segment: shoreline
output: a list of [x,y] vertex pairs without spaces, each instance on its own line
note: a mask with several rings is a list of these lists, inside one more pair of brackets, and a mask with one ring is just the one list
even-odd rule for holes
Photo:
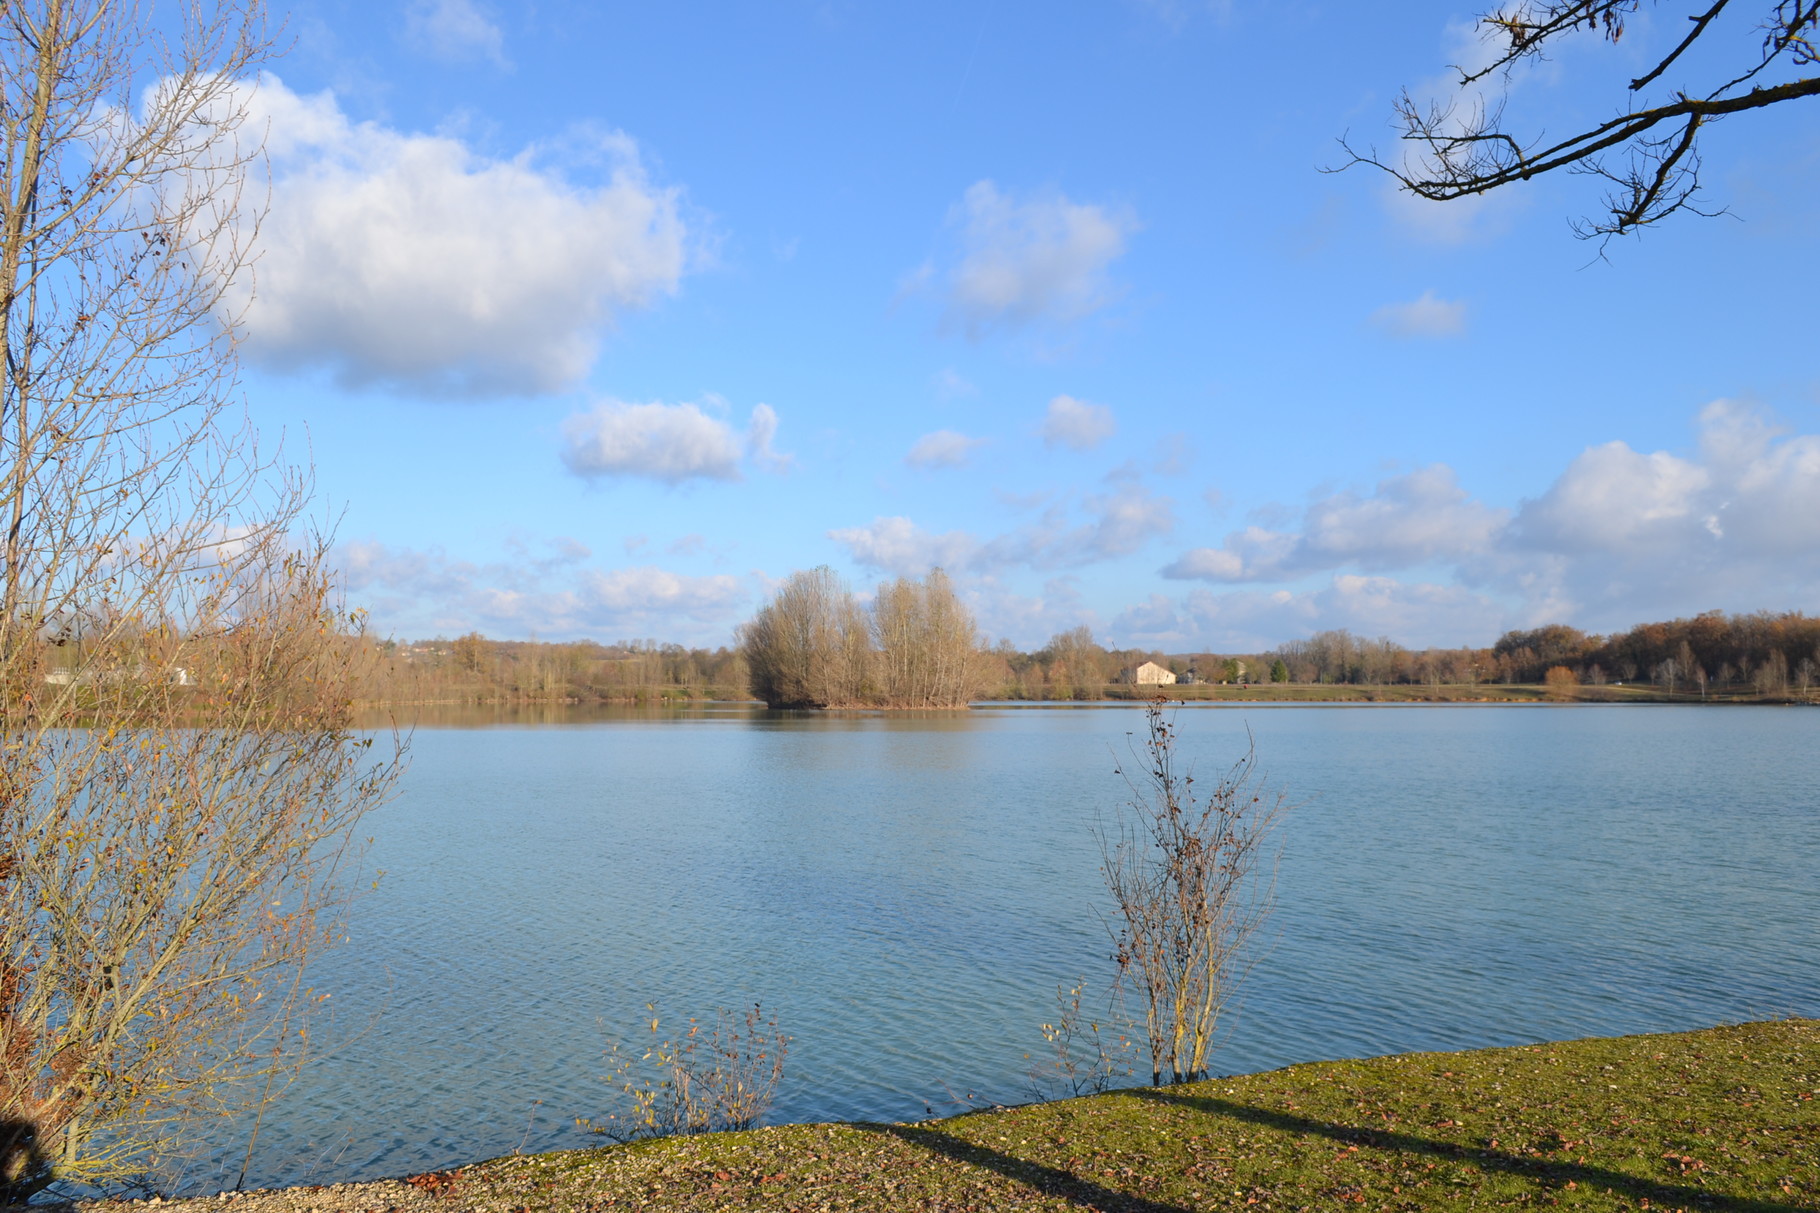
[[1777,1213],[1820,1207],[1820,1019],[1784,1019],[1688,1031],[1300,1064],[1256,1074],[986,1110],[926,1122],[805,1124],[501,1158],[405,1178],[165,1199],[87,1201],[45,1206],[80,1213],[195,1213],[232,1208],[239,1213],[414,1213],[418,1211],[695,1210],[1095,1209],[1163,1213],[1208,1209],[1393,1208],[1414,1210],[1547,1203],[1594,1209],[1691,1208]]

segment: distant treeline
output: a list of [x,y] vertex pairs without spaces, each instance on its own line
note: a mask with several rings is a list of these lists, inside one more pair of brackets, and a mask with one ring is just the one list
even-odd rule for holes
[[562,643],[492,640],[476,632],[450,639],[440,637],[426,641],[388,642],[378,647],[375,673],[363,688],[370,701],[409,703],[527,701],[630,702],[653,698],[748,699],[749,681],[744,656],[734,648],[688,648],[651,639],[619,640],[610,644],[587,640]]
[[[1060,633],[1032,652],[1004,642],[976,648],[971,622],[943,581],[895,583],[863,609],[837,579],[824,584],[817,569],[774,602],[742,630],[743,647],[691,648],[649,640],[553,642],[491,640],[474,632],[454,639],[388,643],[372,652],[362,690],[373,699],[398,702],[633,701],[657,698],[766,699],[774,703],[937,706],[974,699],[1098,699],[1148,660],[1172,672],[1184,683],[1397,686],[1548,685],[1551,689],[1645,684],[1676,698],[1810,698],[1820,683],[1820,618],[1794,612],[1728,615],[1715,611],[1600,637],[1562,624],[1506,633],[1488,648],[1413,648],[1340,630],[1326,631],[1259,653],[1170,653],[1149,649],[1107,649],[1084,627]],[[759,639],[768,641],[756,669],[751,659]]]
[[1386,685],[1476,683],[1586,685],[1649,683],[1671,694],[1745,693],[1772,697],[1808,693],[1820,679],[1820,619],[1797,612],[1728,615],[1715,610],[1687,619],[1640,624],[1625,632],[1602,636],[1559,624],[1505,633],[1489,648],[1410,650],[1385,639],[1369,641],[1343,631],[1323,632],[1260,656],[1261,661],[1282,661],[1289,681]]

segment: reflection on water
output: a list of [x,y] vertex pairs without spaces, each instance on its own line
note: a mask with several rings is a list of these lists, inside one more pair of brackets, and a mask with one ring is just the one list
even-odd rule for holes
[[[415,712],[412,767],[399,800],[369,820],[382,885],[355,907],[348,944],[310,974],[336,1010],[331,1051],[265,1119],[251,1180],[264,1183],[399,1174],[511,1151],[583,1144],[572,1119],[602,1110],[598,1058],[608,1033],[635,1044],[647,1001],[676,1017],[760,998],[795,1038],[777,1117],[911,1119],[963,1092],[1015,1100],[1058,982],[1109,975],[1094,821],[1127,793],[1113,766],[1142,718],[1129,706],[1051,705],[941,713],[768,713],[749,704],[437,709]],[[1810,910],[1820,889],[1819,713],[1795,709],[1670,707],[1388,708],[1197,707],[1182,718],[1183,747],[1208,770],[1225,768],[1252,731],[1263,763],[1299,806],[1284,822],[1278,915],[1218,1068],[1231,1072],[1326,1057],[1688,1027],[1739,1018],[1820,1013],[1820,947]],[[232,1174],[245,1144],[221,1140]],[[220,1181],[206,1166],[190,1176],[198,1188]]]

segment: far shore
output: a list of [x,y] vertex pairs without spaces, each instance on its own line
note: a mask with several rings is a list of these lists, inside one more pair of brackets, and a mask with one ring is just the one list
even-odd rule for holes
[[[1761,695],[1731,690],[1706,694],[1671,693],[1649,684],[1610,684],[1563,689],[1537,684],[1196,684],[1149,687],[1115,685],[1041,698],[989,693],[972,701],[968,707],[1086,707],[1116,705],[1141,706],[1160,696],[1183,705],[1369,705],[1378,704],[1575,706],[1580,705],[1735,705],[1814,706],[1820,699],[1799,694]],[[455,697],[359,702],[355,708],[366,715],[409,709],[489,709],[506,712],[534,709],[581,709],[597,707],[705,707],[711,705],[763,708],[762,702],[726,688],[652,687],[624,694],[598,698],[525,696]],[[884,705],[844,705],[837,708],[788,710],[818,712],[948,713],[968,709],[907,707]]]

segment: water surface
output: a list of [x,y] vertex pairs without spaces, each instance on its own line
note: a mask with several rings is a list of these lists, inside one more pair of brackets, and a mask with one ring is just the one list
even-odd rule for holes
[[[1132,706],[990,708],[955,714],[783,714],[728,707],[551,713],[417,730],[400,798],[367,821],[381,885],[354,908],[347,945],[312,970],[313,985],[332,994],[331,1049],[265,1117],[248,1183],[311,1182],[407,1173],[510,1152],[585,1144],[572,1122],[609,1105],[599,1057],[608,1035],[639,1045],[649,1001],[671,1020],[760,999],[795,1039],[774,1119],[911,1119],[958,1109],[958,1099],[1028,1099],[1024,1076],[1061,982],[1110,976],[1095,823],[1127,794],[1114,764],[1143,718]],[[1297,806],[1283,822],[1277,912],[1216,1071],[1239,1072],[1322,1058],[1684,1028],[1785,1014],[1820,1015],[1819,712],[1773,707],[1243,707],[1189,708],[1180,717],[1181,746],[1205,775],[1224,769],[1254,735],[1261,765]],[[184,1177],[195,1188],[232,1183],[246,1144],[222,1137],[222,1157]]]

